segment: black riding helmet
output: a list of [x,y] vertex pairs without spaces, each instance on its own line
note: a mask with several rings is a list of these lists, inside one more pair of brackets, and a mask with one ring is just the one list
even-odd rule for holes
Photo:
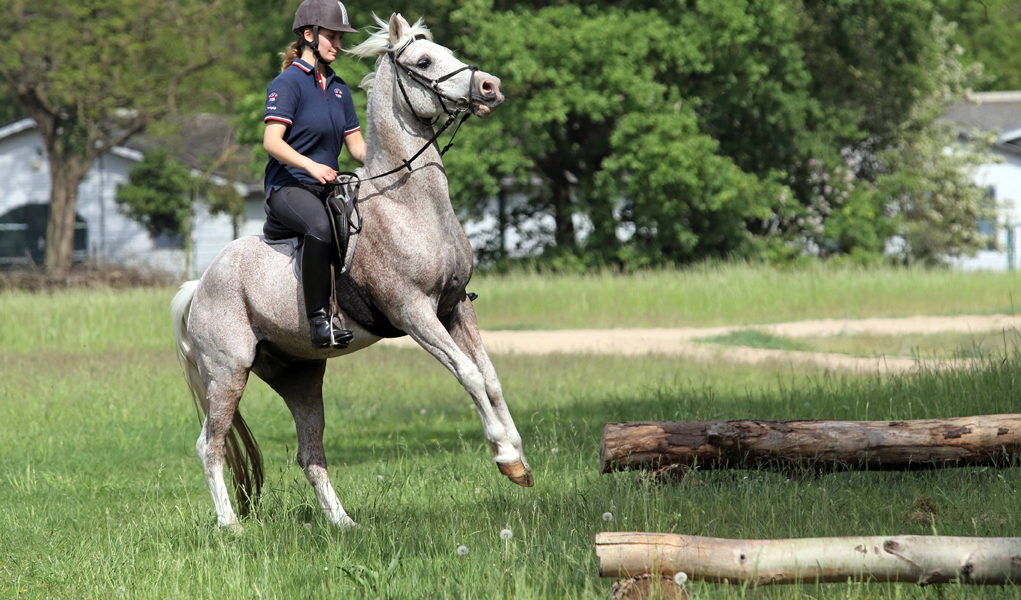
[[295,14],[292,29],[296,34],[308,27],[312,27],[317,37],[319,27],[341,32],[357,33],[357,30],[351,27],[347,11],[343,3],[338,0],[304,0],[298,8]]

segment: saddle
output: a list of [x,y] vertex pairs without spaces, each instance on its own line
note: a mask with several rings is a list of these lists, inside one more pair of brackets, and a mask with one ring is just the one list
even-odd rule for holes
[[[384,338],[403,337],[406,333],[393,325],[376,304],[370,294],[355,282],[349,274],[357,243],[357,237],[361,230],[361,218],[357,208],[359,182],[357,176],[352,173],[341,173],[337,183],[318,189],[309,189],[322,200],[331,223],[332,241],[331,266],[333,277],[331,300],[333,315],[342,312],[364,329],[373,335]],[[274,240],[262,236],[263,240],[276,250],[290,257],[296,278],[301,281],[301,254],[303,247],[301,239],[296,237]]]

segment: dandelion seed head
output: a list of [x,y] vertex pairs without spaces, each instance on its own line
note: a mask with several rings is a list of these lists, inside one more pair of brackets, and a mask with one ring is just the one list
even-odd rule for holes
[[377,480],[381,482],[384,481],[384,477],[382,474],[378,474],[380,475],[377,475]]
[[602,520],[608,522],[613,520],[614,516],[611,512],[607,511],[608,512],[604,512],[602,516]]
[[674,582],[678,585],[682,585],[689,579],[686,573],[682,571],[678,571],[674,576]]
[[469,552],[469,551],[468,547],[464,545],[461,545],[457,547],[456,551],[459,557],[460,556],[466,556]]
[[513,533],[511,529],[505,528],[500,531],[499,535],[500,539],[505,540],[509,540],[513,538]]

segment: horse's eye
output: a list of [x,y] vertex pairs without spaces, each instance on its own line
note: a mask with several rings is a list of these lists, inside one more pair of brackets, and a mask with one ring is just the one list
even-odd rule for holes
[[432,62],[428,56],[424,56],[419,59],[417,63],[417,67],[421,69],[425,69],[429,67]]

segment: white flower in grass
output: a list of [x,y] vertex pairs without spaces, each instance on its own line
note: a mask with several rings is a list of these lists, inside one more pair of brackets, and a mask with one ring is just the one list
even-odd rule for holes
[[602,516],[602,520],[608,522],[613,520],[614,516],[612,512],[606,511],[608,512],[604,512]]
[[383,480],[384,482],[384,477],[382,474],[378,474],[377,477],[378,481],[382,482]]
[[460,556],[465,556],[469,553],[469,549],[466,545],[461,545],[457,547],[456,551],[459,557]]
[[513,533],[511,529],[505,528],[500,531],[499,535],[500,539],[505,540],[511,540],[513,537]]
[[674,576],[674,581],[677,585],[682,586],[689,579],[686,573],[682,571],[678,571]]
[[558,448],[554,447],[555,448],[551,448],[551,454],[555,454],[554,455],[558,453]]

